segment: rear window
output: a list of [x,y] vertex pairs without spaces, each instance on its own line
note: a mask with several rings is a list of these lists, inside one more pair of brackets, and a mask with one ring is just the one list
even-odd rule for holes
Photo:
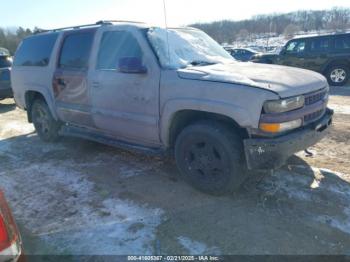
[[16,53],[14,63],[15,66],[32,66],[43,67],[49,64],[51,54],[56,41],[59,34],[50,34],[48,35],[40,35],[33,37],[28,38],[23,41],[20,46]]
[[62,48],[59,60],[59,68],[68,69],[87,69],[88,67],[89,59],[94,37],[94,32],[85,32],[83,33],[79,33],[68,35],[65,39]]
[[350,35],[346,35],[348,36],[340,36],[335,38],[335,49],[338,50],[343,50],[350,51]]

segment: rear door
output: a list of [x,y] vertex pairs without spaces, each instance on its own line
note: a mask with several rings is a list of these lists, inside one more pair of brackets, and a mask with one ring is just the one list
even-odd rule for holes
[[[156,59],[147,41],[143,31],[126,27],[118,27],[118,29],[106,29],[99,31],[97,40],[99,48],[96,49],[95,60],[95,65],[90,71],[89,83],[91,92],[93,119],[96,127],[105,133],[109,134],[123,140],[149,145],[155,145],[160,143],[158,124],[159,120],[159,95],[160,69]],[[121,71],[119,67],[119,62],[125,58],[138,59],[148,71],[145,73],[126,73]]]
[[326,64],[330,57],[330,54],[333,48],[334,42],[333,42],[331,37],[321,37],[317,38],[310,38],[309,43],[307,51],[305,55],[304,68],[309,69],[315,71],[321,72],[324,65]]
[[64,34],[60,49],[57,65],[53,79],[53,89],[55,97],[58,114],[63,121],[89,127],[93,125],[90,109],[89,94],[87,78],[92,46],[96,29],[87,29],[89,30],[69,31]]

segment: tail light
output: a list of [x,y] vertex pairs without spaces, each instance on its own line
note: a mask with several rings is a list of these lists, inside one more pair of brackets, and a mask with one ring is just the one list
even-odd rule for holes
[[3,194],[0,190],[0,256],[6,260],[17,259],[21,253],[21,241],[16,224],[13,217],[9,207]]

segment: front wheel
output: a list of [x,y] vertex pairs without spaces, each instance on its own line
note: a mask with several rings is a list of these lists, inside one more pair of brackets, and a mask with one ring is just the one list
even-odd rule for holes
[[41,99],[36,99],[33,103],[31,110],[31,114],[33,123],[35,128],[38,135],[43,141],[48,142],[54,142],[58,140],[59,139],[59,135],[58,133],[61,126],[60,122],[55,120],[52,115],[50,111],[46,102]]
[[184,179],[191,185],[202,192],[214,195],[221,195],[229,193],[239,188],[244,181],[246,177],[245,163],[241,138],[231,129],[220,123],[208,121],[204,121],[188,126],[181,132],[176,141],[175,150],[175,157],[177,165]]
[[347,66],[343,65],[339,65],[337,66],[333,66],[328,69],[327,72],[326,76],[328,81],[330,85],[335,86],[344,86],[347,82],[349,80],[350,72],[349,68]]

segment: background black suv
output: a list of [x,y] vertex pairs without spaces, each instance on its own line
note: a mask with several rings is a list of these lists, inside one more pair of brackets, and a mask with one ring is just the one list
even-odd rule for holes
[[295,38],[287,42],[285,46],[279,54],[257,54],[252,59],[253,62],[276,64],[298,67],[312,70],[320,73],[327,77],[329,84],[335,86],[342,86],[346,84],[349,79],[350,73],[350,33],[338,34]]

